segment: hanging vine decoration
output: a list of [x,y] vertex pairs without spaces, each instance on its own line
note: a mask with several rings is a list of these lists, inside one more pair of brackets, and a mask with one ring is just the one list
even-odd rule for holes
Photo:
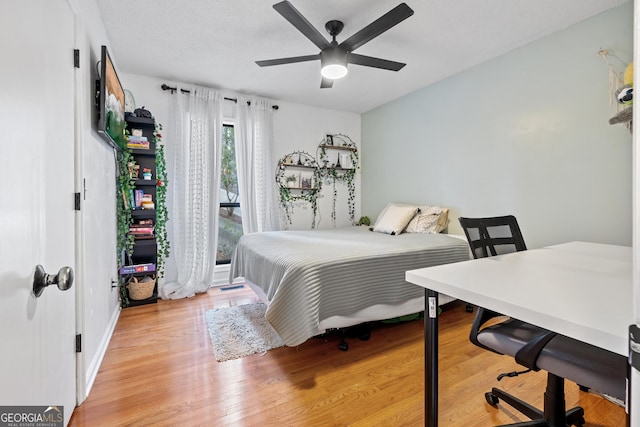
[[[136,164],[129,148],[125,144],[122,150],[117,156],[117,162],[118,168],[116,186],[116,208],[117,234],[116,263],[118,270],[129,262],[134,247],[135,241],[134,236],[130,234],[130,227],[133,223],[132,212],[132,207],[130,197],[134,188],[134,182],[132,178],[132,172]],[[128,306],[129,302],[125,283],[120,279],[119,288],[121,299],[121,305],[124,307]]]
[[[279,189],[280,203],[287,223],[292,225],[292,215],[295,202],[305,202],[309,203],[312,211],[312,224],[311,228],[315,228],[316,224],[317,208],[317,196],[321,186],[321,182],[318,165],[316,159],[308,153],[301,151],[294,151],[280,159],[276,170],[275,179]],[[310,171],[311,175],[306,174],[303,176],[304,171]]]
[[162,278],[164,274],[165,260],[170,256],[170,244],[167,233],[166,224],[169,219],[166,203],[167,184],[168,184],[166,167],[165,152],[165,147],[162,143],[162,136],[160,132],[162,129],[162,125],[158,123],[154,130],[152,142],[154,142],[156,147],[156,176],[157,180],[156,191],[156,205],[155,236],[157,247],[157,254],[156,269],[158,278]]
[[337,180],[335,176],[335,170],[336,169],[332,170],[332,175],[334,175],[334,179],[332,181],[332,188],[333,192],[332,203],[332,207],[331,216],[332,222],[335,227],[336,221],[336,203],[338,194],[337,190],[337,186],[336,184]]
[[[318,157],[320,165],[320,176],[325,179],[333,181],[333,196],[331,217],[335,227],[336,215],[336,207],[337,191],[336,182],[343,182],[347,185],[348,212],[351,223],[355,225],[355,181],[356,173],[359,167],[359,159],[357,147],[351,138],[343,134],[335,134],[331,136],[331,143],[326,143],[329,141],[323,140],[318,147]],[[336,162],[331,163],[328,154],[331,151],[347,151],[349,156],[350,165],[340,165],[340,155],[338,154]]]

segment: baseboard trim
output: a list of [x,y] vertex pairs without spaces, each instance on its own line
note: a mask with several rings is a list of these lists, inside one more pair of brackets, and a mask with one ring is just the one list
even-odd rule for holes
[[122,309],[118,306],[111,317],[97,351],[88,368],[86,373],[85,394],[85,399],[89,396],[90,392],[98,373],[100,367],[108,348],[112,336],[114,332]]
[[213,280],[212,287],[216,287],[223,286],[229,284],[229,280],[230,264],[224,264],[222,265],[217,265],[214,270],[214,275]]

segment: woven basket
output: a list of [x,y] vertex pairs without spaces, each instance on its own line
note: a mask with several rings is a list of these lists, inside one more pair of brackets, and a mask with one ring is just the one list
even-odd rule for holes
[[129,298],[133,300],[143,300],[149,298],[153,295],[155,284],[155,279],[146,275],[145,277],[140,280],[136,277],[131,278],[128,283],[127,287],[129,294]]

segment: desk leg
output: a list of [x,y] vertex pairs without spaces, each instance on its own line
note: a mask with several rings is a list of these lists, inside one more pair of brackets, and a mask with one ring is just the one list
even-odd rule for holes
[[438,320],[437,316],[438,306],[438,293],[425,288],[425,334],[424,338],[425,368],[425,427],[438,427]]

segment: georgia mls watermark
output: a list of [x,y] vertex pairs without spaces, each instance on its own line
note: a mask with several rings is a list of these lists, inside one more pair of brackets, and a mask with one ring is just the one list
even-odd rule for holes
[[64,427],[64,410],[63,406],[0,406],[0,427]]

